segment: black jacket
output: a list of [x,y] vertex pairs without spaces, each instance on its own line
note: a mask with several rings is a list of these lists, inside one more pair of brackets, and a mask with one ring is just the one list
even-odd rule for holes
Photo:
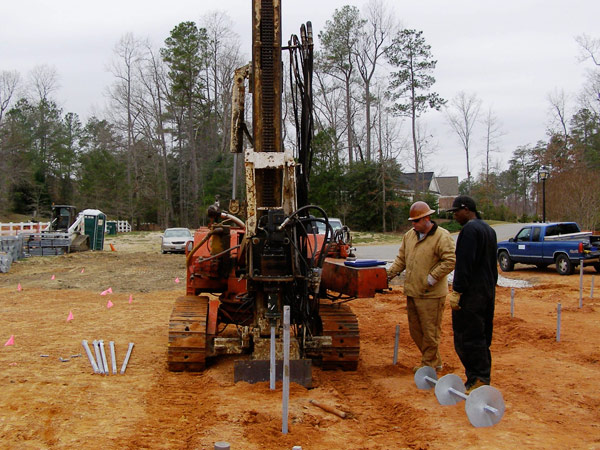
[[463,294],[468,294],[474,292],[485,293],[493,298],[498,277],[496,260],[497,242],[496,233],[487,223],[479,219],[472,219],[463,226],[457,239],[456,252],[456,263],[453,282],[453,290]]

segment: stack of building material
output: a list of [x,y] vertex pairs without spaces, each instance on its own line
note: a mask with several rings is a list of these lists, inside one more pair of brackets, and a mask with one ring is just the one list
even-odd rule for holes
[[24,257],[23,250],[23,238],[20,234],[19,236],[0,236],[0,273],[7,273],[10,269],[11,263]]
[[68,233],[50,232],[48,233],[38,233],[28,234],[24,236],[23,247],[24,252],[29,256],[36,256],[61,255],[69,252],[71,241]]

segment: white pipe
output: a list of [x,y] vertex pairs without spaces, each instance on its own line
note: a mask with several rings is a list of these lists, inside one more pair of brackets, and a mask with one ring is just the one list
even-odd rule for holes
[[100,351],[99,342],[95,339],[92,343],[95,353],[99,371],[97,372],[103,375],[104,371],[101,354]]
[[89,347],[87,340],[82,340],[82,344],[85,350],[91,365],[94,371],[94,373],[99,373],[99,370]]
[[271,326],[270,350],[270,390],[275,390],[276,384],[276,348],[275,325]]
[[117,372],[116,358],[114,341],[110,341],[109,344],[111,353],[112,371],[113,374],[116,374]]
[[129,345],[127,353],[122,365],[121,369],[120,374],[124,374],[130,357],[134,344],[135,343],[129,343]]
[[290,364],[289,360],[290,354],[290,306],[285,304],[284,309],[283,342],[283,351],[284,355],[283,364],[283,374],[282,378],[283,382],[282,417],[282,433],[287,435],[288,431],[289,396],[290,370]]
[[400,325],[396,325],[395,330],[395,339],[394,348],[393,361],[393,365],[397,365],[398,355],[399,339]]
[[104,374],[108,375],[109,374],[109,370],[107,361],[106,354],[104,346],[104,341],[100,339],[99,344],[102,357],[103,364]]

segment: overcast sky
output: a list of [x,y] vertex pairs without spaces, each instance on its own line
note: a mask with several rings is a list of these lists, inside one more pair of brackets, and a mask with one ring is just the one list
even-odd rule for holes
[[[585,81],[585,71],[591,65],[578,62],[579,50],[574,38],[584,33],[599,39],[600,0],[507,0],[501,1],[473,0],[426,0],[408,1],[388,1],[403,27],[422,30],[437,62],[435,91],[449,100],[460,91],[477,94],[483,103],[482,110],[492,107],[505,134],[499,143],[502,151],[496,157],[505,163],[517,146],[532,144],[545,137],[549,116],[548,94],[560,88],[575,97]],[[76,112],[84,121],[93,113],[100,114],[105,103],[105,89],[113,81],[106,68],[113,55],[113,49],[120,37],[129,32],[140,38],[148,38],[157,46],[161,46],[172,28],[182,21],[199,21],[204,14],[217,9],[228,13],[243,44],[243,51],[250,56],[251,0],[194,1],[116,0],[89,1],[85,0],[4,0],[2,4],[2,24],[0,28],[0,70],[18,70],[24,78],[34,66],[45,64],[56,69],[61,87],[54,97],[66,112]],[[467,176],[464,152],[457,138],[447,126],[442,113],[427,114],[427,128],[437,149],[426,168],[439,174]],[[348,4],[362,8],[366,1],[312,0],[293,1],[282,0],[283,42],[304,22],[311,20],[316,35],[336,9]],[[483,149],[483,139],[479,135],[474,142],[474,154]],[[478,172],[480,159],[471,163],[472,172]]]

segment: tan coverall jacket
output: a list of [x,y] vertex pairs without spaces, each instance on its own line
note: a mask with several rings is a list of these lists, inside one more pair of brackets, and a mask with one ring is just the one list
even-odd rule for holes
[[[423,239],[419,240],[419,235],[413,228],[405,234],[397,256],[394,262],[387,272],[389,276],[398,274],[405,270],[404,294],[409,297],[424,298],[439,298],[448,295],[447,275],[455,268],[455,244],[448,231],[439,227],[434,223],[433,227]],[[429,273],[437,281],[433,286],[429,286],[427,279]]]

